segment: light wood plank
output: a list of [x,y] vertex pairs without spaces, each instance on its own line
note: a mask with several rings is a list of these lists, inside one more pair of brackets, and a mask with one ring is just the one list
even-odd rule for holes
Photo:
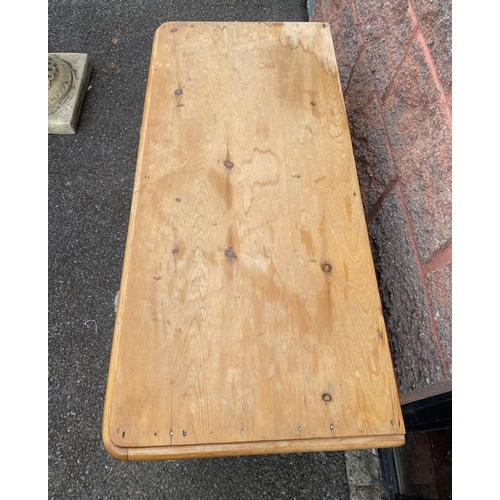
[[404,442],[404,430],[361,201],[345,111],[329,27],[318,23],[174,23],[161,25],[154,37],[130,221],[110,365],[102,438],[113,457],[141,459],[298,451],[349,449],[369,443],[382,447]]

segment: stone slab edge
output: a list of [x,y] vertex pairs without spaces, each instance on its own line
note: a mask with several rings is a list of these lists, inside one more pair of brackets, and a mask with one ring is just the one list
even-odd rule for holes
[[350,500],[382,500],[382,489],[380,479],[381,471],[379,457],[376,449],[367,449],[363,450],[345,451],[346,468],[350,498]]
[[73,71],[75,79],[74,86],[65,100],[54,110],[48,113],[48,134],[75,134],[77,129],[81,111],[92,71],[92,65],[87,54],[71,53],[54,53],[54,55],[59,57],[64,61],[68,63]]

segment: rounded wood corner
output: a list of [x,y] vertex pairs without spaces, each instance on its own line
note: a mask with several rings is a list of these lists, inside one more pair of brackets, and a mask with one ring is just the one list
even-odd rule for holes
[[111,457],[118,460],[125,461],[129,460],[128,453],[128,448],[121,447],[115,444],[112,440],[109,431],[109,426],[104,421],[102,431],[102,441],[105,449]]
[[161,31],[166,30],[170,27],[170,29],[175,29],[173,28],[177,27],[178,23],[177,21],[167,21],[163,23],[156,29],[154,34],[155,36],[156,37]]
[[390,447],[397,447],[404,446],[406,443],[406,434],[404,433],[402,434],[397,434],[396,433],[395,438],[397,441]]

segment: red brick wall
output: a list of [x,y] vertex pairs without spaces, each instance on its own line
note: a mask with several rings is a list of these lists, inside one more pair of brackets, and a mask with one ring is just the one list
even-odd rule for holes
[[451,0],[315,0],[311,21],[330,23],[351,132],[360,185],[384,311],[402,403],[451,390],[452,366],[451,337],[451,258],[452,240],[451,151],[452,129],[451,109],[452,85]]

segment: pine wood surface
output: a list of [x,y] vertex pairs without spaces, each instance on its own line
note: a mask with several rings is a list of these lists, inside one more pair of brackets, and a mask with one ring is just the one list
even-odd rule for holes
[[230,23],[168,22],[156,31],[153,43],[127,241],[105,401],[102,438],[107,449],[116,458],[138,460],[398,446],[404,443],[404,428],[354,162],[348,126],[329,26],[318,23]]

